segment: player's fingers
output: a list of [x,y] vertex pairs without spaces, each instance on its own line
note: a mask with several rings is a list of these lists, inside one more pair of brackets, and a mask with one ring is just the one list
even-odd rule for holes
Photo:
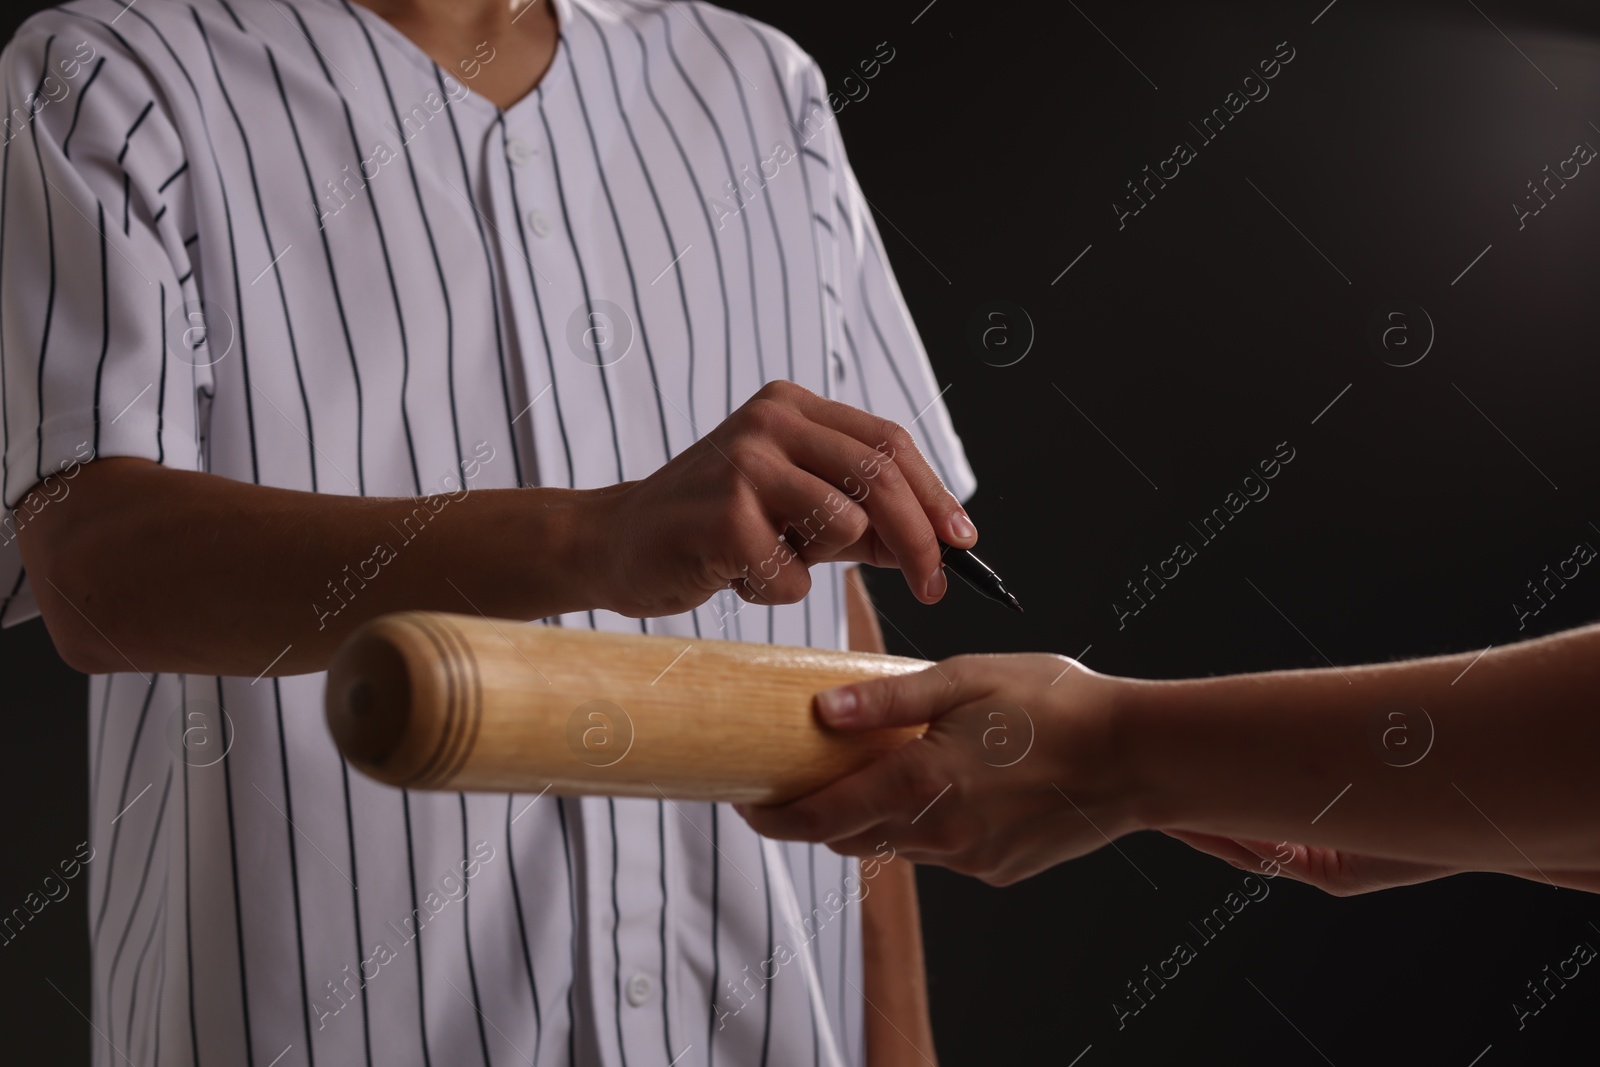
[[827,843],[855,838],[888,820],[910,819],[933,799],[948,783],[939,781],[924,744],[915,740],[854,773],[796,801],[776,806],[738,806],[739,811],[759,834],[777,839]]
[[760,493],[773,523],[783,530],[785,540],[808,565],[840,558],[869,531],[870,521],[867,511],[838,488],[806,470],[792,467],[786,474]]
[[1235,839],[1198,832],[1167,830],[1167,835],[1185,843],[1199,851],[1220,859],[1241,870],[1258,870],[1260,857]]
[[749,603],[768,606],[797,603],[809,594],[812,583],[808,569],[786,543],[775,539],[776,546],[769,555],[729,584],[734,592]]
[[957,547],[970,548],[977,541],[977,534],[964,510],[922,454],[910,432],[896,423],[843,403],[816,394],[792,383],[772,383],[774,399],[793,408],[819,424],[831,427],[892,458],[904,475],[909,486],[920,502],[940,539]]
[[730,587],[743,599],[751,603],[768,605],[796,603],[810,593],[811,583],[808,567],[798,558],[793,547],[779,535],[780,522],[764,519],[755,528],[741,531],[735,536],[736,546],[733,551],[734,572],[721,576],[729,581]]
[[[891,836],[898,834],[903,837],[902,828],[893,827],[886,823],[879,823],[862,832],[847,838],[827,842],[827,847],[838,855],[865,858],[877,855],[882,847],[888,843]],[[935,863],[947,857],[942,853],[918,852],[924,858],[916,862]],[[896,844],[896,856],[906,856],[912,854]]]
[[[888,547],[914,595],[926,603],[936,602],[948,585],[941,566],[939,533],[926,507],[917,494],[902,463],[888,454],[845,433],[792,414],[795,424],[779,437],[793,463],[838,487],[862,507],[879,539]],[[854,558],[854,554],[847,553],[840,558]]]
[[820,691],[815,698],[817,713],[824,724],[840,730],[858,731],[928,723],[955,708],[985,696],[987,686],[975,680],[972,672],[964,669],[958,658],[911,673],[862,681]]

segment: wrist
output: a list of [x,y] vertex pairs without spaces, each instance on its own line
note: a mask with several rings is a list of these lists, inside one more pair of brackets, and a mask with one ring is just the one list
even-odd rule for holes
[[[532,610],[522,614],[541,617],[608,607],[615,601],[609,586],[615,555],[606,544],[606,533],[616,525],[610,520],[618,486],[589,490],[539,488],[518,490],[519,534],[512,539],[518,557],[509,573],[520,573],[533,579],[524,598]],[[529,548],[533,547],[536,560],[530,567]]]
[[1162,720],[1169,715],[1178,695],[1178,683],[1117,678],[1109,700],[1108,727],[1109,764],[1116,769],[1115,795],[1118,799],[1118,814],[1129,831],[1161,829],[1181,824],[1180,801],[1173,788],[1174,778],[1163,765]]

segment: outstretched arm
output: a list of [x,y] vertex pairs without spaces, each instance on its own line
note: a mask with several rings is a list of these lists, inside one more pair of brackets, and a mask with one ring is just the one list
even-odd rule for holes
[[[1600,740],[1595,693],[1600,682],[1600,626],[1495,650],[1385,665],[1154,682],[1106,677],[1062,657],[1037,655],[957,657],[919,674],[848,686],[818,698],[823,719],[848,730],[931,721],[925,738],[808,798],[783,807],[751,810],[748,817],[764,834],[826,841],[846,852],[883,839],[917,862],[938,862],[1001,883],[1015,881],[1137,829],[1161,829],[1227,850],[1220,841],[1252,841],[1258,848],[1227,857],[1243,863],[1265,842],[1294,842],[1340,855],[1424,865],[1438,875],[1463,870],[1501,871],[1593,888],[1600,868],[1600,779],[1590,766]],[[1035,741],[1029,756],[1007,767],[984,745],[999,716],[1013,735],[1027,725]],[[909,820],[949,785],[951,793],[913,827]]]

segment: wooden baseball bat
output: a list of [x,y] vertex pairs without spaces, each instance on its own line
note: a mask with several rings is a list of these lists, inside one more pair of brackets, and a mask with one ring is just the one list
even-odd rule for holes
[[327,721],[340,752],[356,769],[387,784],[414,789],[661,797],[686,800],[776,803],[812,792],[921,734],[921,726],[848,735],[826,729],[814,719],[813,694],[838,683],[921,670],[927,662],[887,655],[714,640],[597,632],[441,613],[401,612],[371,620],[346,640],[327,671]]

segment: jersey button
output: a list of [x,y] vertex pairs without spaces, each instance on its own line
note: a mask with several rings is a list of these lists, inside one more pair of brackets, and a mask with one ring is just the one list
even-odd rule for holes
[[649,976],[643,973],[636,973],[626,982],[626,997],[630,1005],[637,1007],[641,1006],[649,1000],[653,990],[653,984]]
[[529,210],[527,217],[527,222],[530,229],[537,237],[542,238],[547,237],[551,231],[551,225],[547,217],[538,210]]
[[506,144],[507,156],[513,164],[521,165],[527,163],[533,156],[536,150],[527,142],[518,138],[509,138]]

